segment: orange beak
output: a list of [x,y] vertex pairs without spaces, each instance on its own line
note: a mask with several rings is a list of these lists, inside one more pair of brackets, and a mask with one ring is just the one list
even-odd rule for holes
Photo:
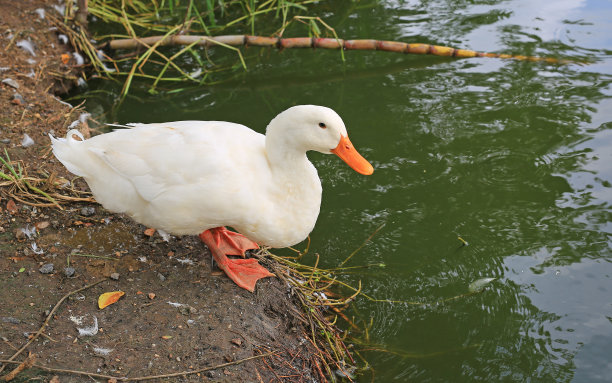
[[336,148],[332,149],[331,152],[337,155],[345,162],[354,170],[361,174],[367,175],[371,175],[374,170],[371,164],[357,152],[347,136],[342,136]]

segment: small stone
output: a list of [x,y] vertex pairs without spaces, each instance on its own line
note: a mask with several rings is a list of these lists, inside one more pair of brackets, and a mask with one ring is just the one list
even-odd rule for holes
[[10,144],[10,139],[6,138],[2,139],[0,139],[0,142],[3,144]]
[[10,78],[6,78],[2,80],[2,84],[3,83],[16,89],[19,89],[19,84],[14,80]]
[[161,281],[165,281],[166,279],[166,278],[163,274],[159,273],[158,272],[158,277],[160,280]]
[[111,279],[115,280],[119,280],[120,275],[118,274],[120,273],[115,273],[117,272],[113,273],[110,276]]
[[88,217],[91,216],[95,214],[95,207],[91,206],[85,206],[87,207],[83,207],[80,211],[80,215]]
[[26,234],[23,228],[19,228],[14,231],[15,237],[18,241],[21,241],[26,239]]
[[54,268],[54,267],[53,263],[47,263],[40,267],[39,271],[43,274],[49,274],[53,272]]
[[6,323],[15,324],[19,324],[20,322],[20,320],[16,318],[12,317],[2,317],[2,322]]
[[16,92],[15,92],[12,97],[11,101],[12,103],[17,105],[21,105],[25,104],[25,100],[21,94]]
[[72,277],[75,273],[75,269],[72,267],[65,267],[64,270],[64,275],[67,277]]
[[152,300],[156,297],[156,294],[154,293],[148,293],[148,298]]
[[231,343],[232,343],[237,346],[241,346],[242,342],[240,338],[233,338],[235,339],[231,339]]
[[179,307],[178,310],[182,315],[188,315],[197,313],[197,309],[191,306],[187,305],[183,305]]

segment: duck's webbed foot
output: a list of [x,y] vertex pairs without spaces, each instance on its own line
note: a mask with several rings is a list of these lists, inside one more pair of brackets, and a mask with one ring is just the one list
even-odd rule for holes
[[199,235],[200,239],[208,246],[215,260],[220,268],[239,286],[252,292],[254,291],[257,280],[274,275],[259,264],[256,259],[230,259],[225,255],[239,255],[245,258],[245,251],[251,249],[257,249],[258,245],[241,234],[230,231],[223,227],[210,229],[205,231]]

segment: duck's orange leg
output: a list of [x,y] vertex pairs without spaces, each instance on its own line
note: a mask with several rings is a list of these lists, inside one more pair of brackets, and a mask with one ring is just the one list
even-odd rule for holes
[[204,231],[199,235],[200,239],[208,246],[215,260],[220,268],[239,286],[252,292],[254,291],[257,280],[274,275],[269,272],[269,271],[259,264],[256,259],[230,259],[225,255],[239,255],[245,258],[245,251],[251,249],[257,249],[258,245],[242,235],[228,230],[224,227],[218,227]]

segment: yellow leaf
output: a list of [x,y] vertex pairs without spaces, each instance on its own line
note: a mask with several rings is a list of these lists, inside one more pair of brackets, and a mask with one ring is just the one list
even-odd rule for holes
[[121,291],[116,291],[112,292],[109,292],[101,294],[98,299],[98,305],[100,309],[102,309],[118,301],[125,293]]

